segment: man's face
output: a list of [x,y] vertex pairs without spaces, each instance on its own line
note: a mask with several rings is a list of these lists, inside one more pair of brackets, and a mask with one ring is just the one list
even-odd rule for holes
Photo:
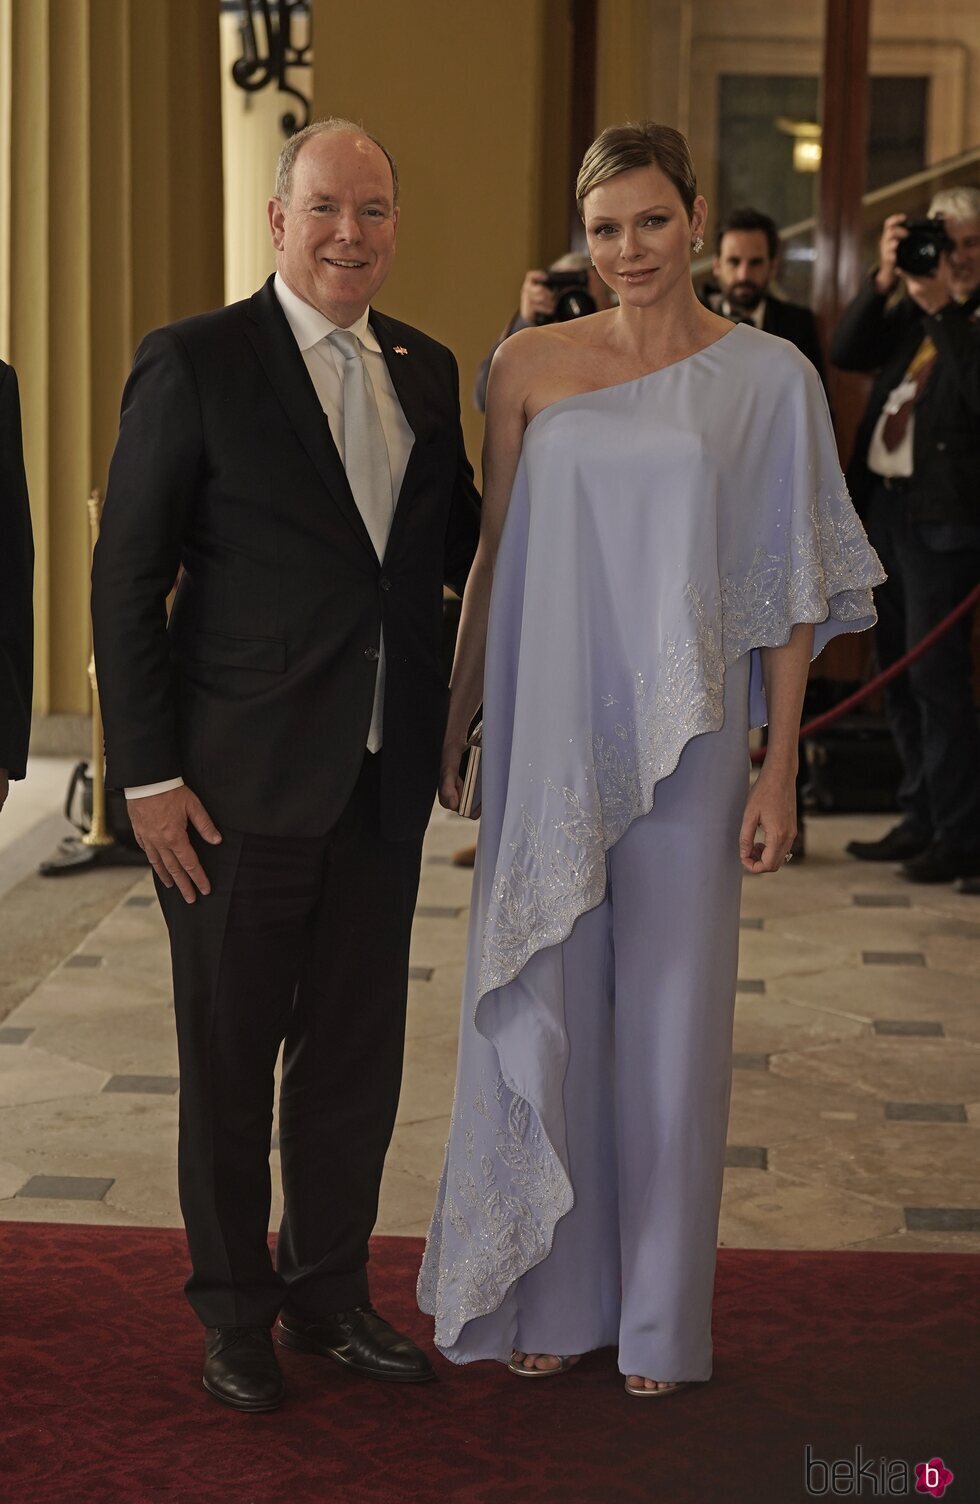
[[398,211],[393,204],[392,172],[383,151],[366,138],[349,131],[329,131],[314,137],[302,147],[294,163],[288,204],[270,199],[268,210],[278,269],[290,289],[340,327],[348,327],[360,317],[386,278],[394,254]]
[[713,261],[713,275],[730,305],[752,312],[764,296],[775,267],[775,261],[770,257],[766,233],[760,230],[729,230],[723,235],[719,251]]
[[956,248],[948,254],[948,261],[952,291],[956,297],[968,297],[980,284],[980,218],[956,219],[946,216],[944,220],[944,229]]

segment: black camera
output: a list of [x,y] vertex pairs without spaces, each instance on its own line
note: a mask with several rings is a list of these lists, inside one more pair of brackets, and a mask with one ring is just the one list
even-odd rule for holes
[[591,314],[597,311],[597,304],[588,289],[588,270],[550,271],[542,284],[556,294],[555,310],[551,316],[538,314],[535,322],[542,324],[561,322]]
[[917,219],[907,218],[904,223],[907,234],[898,244],[896,258],[898,267],[907,274],[915,277],[926,278],[934,276],[938,268],[940,257],[953,251],[956,245],[945,232],[943,217],[939,216],[933,218]]

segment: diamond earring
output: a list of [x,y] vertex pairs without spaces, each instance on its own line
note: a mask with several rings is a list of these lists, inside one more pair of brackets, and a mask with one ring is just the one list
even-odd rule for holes
[[692,243],[692,248],[695,254],[699,254],[703,251],[704,245],[704,240],[700,233]]

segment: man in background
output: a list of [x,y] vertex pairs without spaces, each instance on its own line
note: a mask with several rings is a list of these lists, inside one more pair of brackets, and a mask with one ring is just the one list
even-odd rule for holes
[[[815,317],[810,309],[774,295],[771,286],[778,269],[780,249],[777,225],[769,216],[751,207],[733,210],[718,228],[712,268],[714,283],[702,293],[702,301],[714,311],[736,323],[745,322],[794,344],[811,361],[825,385],[824,363]],[[791,851],[798,861],[804,858],[806,849],[802,789],[809,775],[802,759],[797,782],[797,834]]]
[[[980,188],[962,187],[940,192],[931,203],[929,217],[941,216],[949,245],[931,276],[914,276],[900,270],[899,246],[908,233],[904,214],[890,215],[882,230],[879,263],[843,315],[831,343],[831,358],[840,369],[877,374],[847,472],[849,487],[889,578],[876,592],[878,659],[883,669],[905,654],[965,598],[980,576]],[[971,682],[970,619],[965,618],[885,689],[886,710],[905,773],[898,789],[903,820],[878,842],[850,841],[847,851],[860,860],[898,862],[910,881],[974,883],[980,872],[980,740]]]
[[816,321],[810,309],[775,296],[770,288],[779,263],[779,237],[775,221],[751,207],[734,210],[719,227],[712,269],[715,285],[702,299],[713,310],[736,322],[750,322],[762,330],[790,341],[811,361],[824,382],[824,366]]
[[25,777],[30,729],[33,671],[33,618],[32,599],[34,550],[22,442],[20,406],[17,379],[13,368],[0,360],[0,810],[6,801],[10,780]]

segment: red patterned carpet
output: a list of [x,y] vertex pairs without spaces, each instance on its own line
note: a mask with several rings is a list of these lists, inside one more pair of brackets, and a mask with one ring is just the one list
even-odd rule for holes
[[[570,1375],[530,1385],[493,1363],[458,1370],[437,1356],[440,1383],[402,1388],[356,1380],[324,1360],[286,1352],[287,1402],[273,1415],[242,1416],[214,1402],[200,1386],[201,1338],[180,1289],[186,1265],[182,1233],[171,1230],[1,1223],[3,1355],[0,1365],[0,1499],[9,1504],[360,1504],[741,1504],[794,1504],[812,1497],[929,1498],[914,1489],[914,1463],[940,1456],[955,1476],[944,1497],[952,1504],[980,1500],[980,1442],[977,1438],[980,1258],[955,1255],[722,1251],[715,1310],[716,1374],[709,1385],[647,1404],[625,1396],[611,1350],[591,1355]],[[415,1308],[414,1282],[421,1249],[418,1240],[379,1238],[373,1247],[373,1296],[387,1317],[428,1346],[430,1324]],[[807,1491],[804,1468],[807,1443],[815,1460],[853,1465],[860,1445],[866,1481],[836,1495],[818,1467]],[[904,1460],[912,1481],[908,1493],[879,1486]]]

